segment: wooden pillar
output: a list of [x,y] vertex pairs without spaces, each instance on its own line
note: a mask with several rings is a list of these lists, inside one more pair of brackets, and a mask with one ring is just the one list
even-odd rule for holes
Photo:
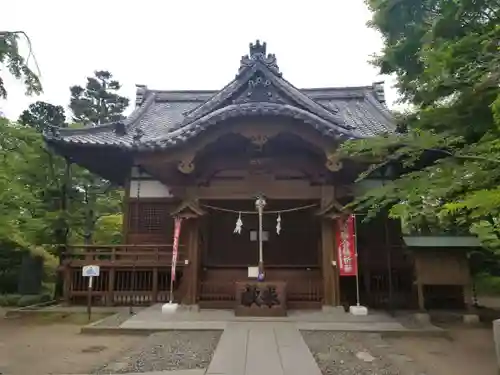
[[425,298],[423,288],[422,278],[421,276],[422,272],[421,267],[421,263],[418,254],[414,254],[414,263],[416,280],[415,281],[417,289],[418,307],[419,311],[425,311]]
[[[332,262],[335,260],[334,253],[335,246],[333,226],[334,226],[334,222],[330,219],[323,218],[321,222],[322,260],[322,271],[324,296],[323,301],[324,305],[337,305],[339,297],[337,292],[338,282],[338,276]],[[334,191],[332,186],[324,186],[322,189],[321,208],[325,208],[331,203],[334,198]]]
[[464,304],[467,310],[474,310],[477,306],[477,302],[474,281],[471,272],[470,273],[469,259],[465,259],[463,263],[462,269],[464,274],[463,287]]
[[187,254],[188,264],[186,268],[187,274],[187,288],[185,298],[185,304],[192,305],[197,303],[198,295],[197,297],[198,288],[200,260],[199,253],[199,243],[198,239],[199,231],[199,218],[191,218],[188,222],[188,233]]
[[106,306],[110,306],[114,305],[114,294],[115,274],[115,268],[113,267],[109,269],[108,280],[108,294],[106,302]]
[[129,176],[125,183],[125,194],[123,198],[122,205],[122,243],[129,244],[130,221],[130,212],[131,208],[130,201],[130,192],[131,176]]
[[158,300],[158,267],[154,267],[153,269],[152,276],[152,297],[153,303],[156,303]]
[[70,266],[66,265],[65,264],[63,271],[63,281],[64,279],[63,286],[63,294],[64,304],[69,305],[71,301],[70,302],[71,295],[70,297],[71,287],[71,279],[72,277],[71,270]]

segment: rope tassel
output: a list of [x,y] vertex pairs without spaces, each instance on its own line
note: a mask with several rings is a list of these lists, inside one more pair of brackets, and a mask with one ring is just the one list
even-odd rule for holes
[[279,212],[277,218],[276,231],[277,235],[279,235],[281,231],[281,216]]
[[233,233],[237,234],[241,234],[243,223],[241,217],[241,212],[239,212],[238,219],[237,219],[235,228],[233,232]]

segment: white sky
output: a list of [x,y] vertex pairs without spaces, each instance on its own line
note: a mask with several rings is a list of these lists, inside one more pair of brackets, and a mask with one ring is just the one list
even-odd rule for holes
[[268,53],[275,53],[285,78],[298,87],[345,86],[369,85],[378,80],[386,80],[386,97],[391,106],[397,95],[389,78],[377,76],[378,71],[368,63],[371,54],[380,52],[382,41],[377,32],[368,28],[365,22],[371,17],[363,0],[310,0],[306,1],[262,0],[243,1],[237,0],[179,0],[175,1],[147,0],[135,1],[101,0],[68,1],[60,0],[0,0],[2,30],[24,30],[31,38],[33,50],[41,70],[44,94],[38,97],[26,97],[21,84],[7,77],[8,100],[0,100],[0,111],[13,120],[33,101],[42,100],[67,107],[69,102],[69,86],[76,84],[84,85],[87,77],[95,70],[109,70],[123,85],[122,94],[130,98],[133,104],[136,83],[159,89],[220,89],[233,78],[238,69],[240,57],[248,52],[248,44],[256,39],[266,40]]

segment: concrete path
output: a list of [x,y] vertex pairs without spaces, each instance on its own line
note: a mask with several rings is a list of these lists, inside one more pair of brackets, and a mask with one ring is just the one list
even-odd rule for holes
[[230,322],[226,327],[222,335],[206,374],[213,375],[322,375],[314,359],[297,328],[292,323]]

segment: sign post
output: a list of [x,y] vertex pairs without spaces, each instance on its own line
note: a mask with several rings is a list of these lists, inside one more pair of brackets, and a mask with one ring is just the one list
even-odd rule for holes
[[87,266],[83,266],[82,271],[82,273],[83,277],[87,277],[88,279],[87,302],[87,309],[88,319],[90,322],[91,318],[92,296],[93,280],[94,277],[98,277],[100,273],[100,267],[95,265],[89,265]]

